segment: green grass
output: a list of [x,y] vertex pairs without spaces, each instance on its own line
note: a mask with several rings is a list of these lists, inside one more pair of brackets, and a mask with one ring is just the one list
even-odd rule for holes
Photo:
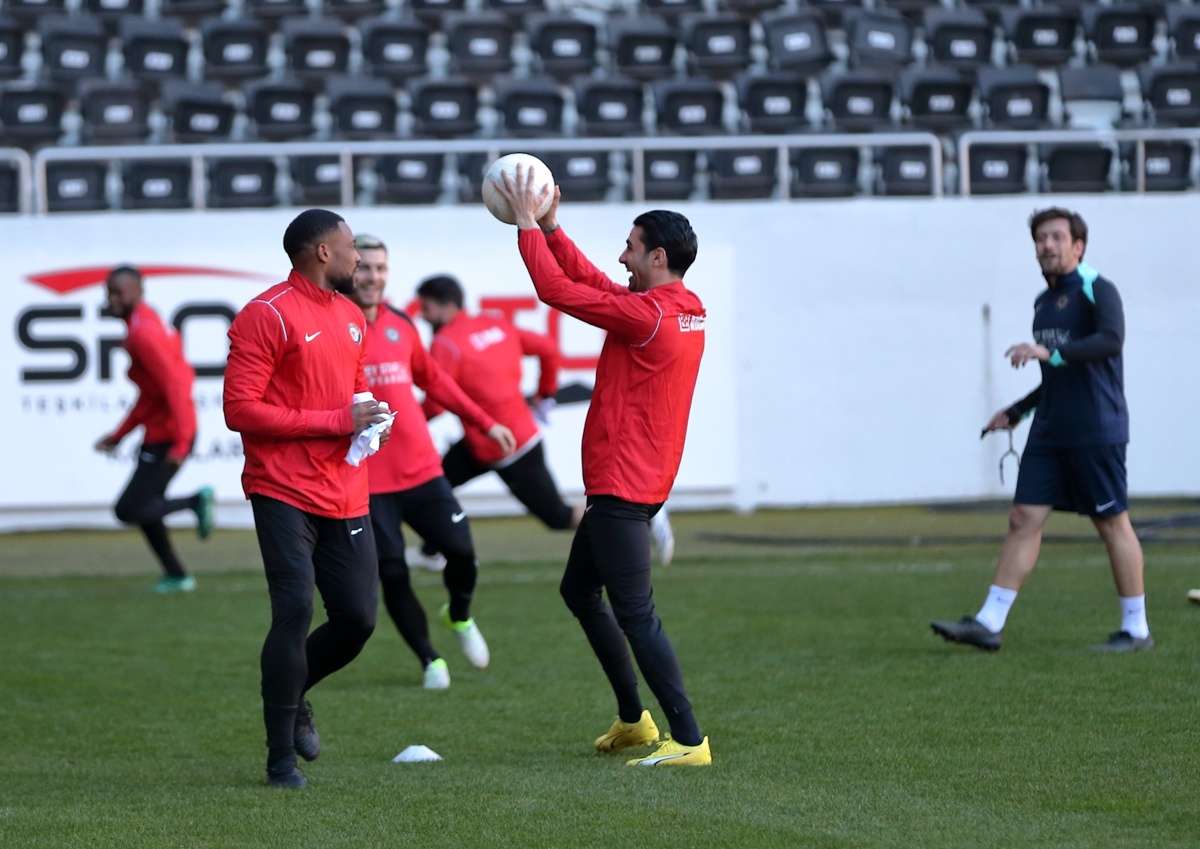
[[[1001,535],[1003,512],[944,513],[907,508],[678,515],[678,562],[655,576],[659,610],[680,655],[698,717],[712,740],[715,763],[710,769],[633,770],[590,749],[616,711],[603,676],[556,590],[568,540],[520,519],[474,522],[484,570],[474,612],[492,646],[493,666],[483,673],[468,668],[447,633],[434,632],[452,667],[453,687],[442,694],[420,689],[420,669],[385,616],[360,658],[311,693],[325,748],[301,794],[265,790],[257,662],[269,610],[252,533],[225,530],[203,545],[178,532],[182,554],[199,574],[200,589],[191,596],[157,597],[146,590],[155,576],[145,546],[133,532],[31,534],[0,539],[0,846],[7,847],[645,847],[1195,847],[1196,760],[1200,610],[1183,601],[1187,588],[1200,585],[1200,544],[1147,545],[1150,619],[1159,648],[1137,656],[1101,656],[1085,650],[1118,626],[1114,594],[1101,544],[1050,544],[1011,616],[1004,650],[994,656],[945,644],[930,634],[927,621],[973,612],[983,598],[996,550],[994,544],[855,546],[853,537]],[[744,545],[698,541],[697,532],[847,538],[845,545]],[[414,742],[443,754],[440,764],[393,764],[391,757]],[[436,577],[420,574],[417,589],[431,611],[442,598]],[[1091,533],[1079,519],[1055,516],[1052,532],[1069,536]],[[1158,505],[1134,513],[1171,512],[1180,506]]]

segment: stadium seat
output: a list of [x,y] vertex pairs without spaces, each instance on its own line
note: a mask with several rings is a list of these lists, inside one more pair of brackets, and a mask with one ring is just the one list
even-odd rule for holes
[[1028,160],[1028,145],[977,145],[971,147],[969,164],[970,194],[1011,194],[1027,192],[1026,171]]
[[266,158],[219,158],[209,161],[207,205],[214,208],[254,208],[278,206],[278,198],[275,191],[277,168],[274,160]]
[[933,164],[930,148],[922,146],[894,146],[876,150],[873,158],[876,166],[875,193],[884,196],[926,196],[933,194]]
[[856,148],[812,148],[791,148],[789,156],[792,177],[789,186],[790,196],[794,198],[819,198],[850,197],[858,194],[860,189],[858,173],[860,165],[860,151]]
[[561,187],[564,202],[596,202],[603,201],[613,184],[610,175],[610,153],[606,151],[572,151],[568,152],[547,152],[539,156],[554,175],[556,183]]
[[1166,24],[1173,57],[1180,60],[1200,60],[1200,5],[1188,5],[1176,4],[1166,7]]
[[341,190],[343,167],[340,157],[333,155],[293,155],[288,158],[289,172],[292,180],[291,201],[293,206],[335,206],[342,204]]
[[778,150],[774,148],[715,149],[708,152],[709,194],[712,200],[766,199],[773,195],[777,186]]
[[1139,81],[1148,112],[1155,126],[1200,126],[1200,65],[1193,62],[1172,62],[1162,65],[1144,65],[1139,68]]
[[974,8],[966,7],[960,9],[928,8],[923,12],[923,28],[925,41],[928,49],[928,61],[974,74],[978,68],[991,62],[993,39],[993,28],[982,11]]
[[597,27],[592,23],[569,15],[541,13],[529,16],[526,23],[530,45],[541,71],[557,78],[567,78],[579,74],[589,74],[595,67],[598,38]]
[[814,9],[800,8],[791,11],[775,13],[764,16],[761,23],[768,52],[768,64],[771,69],[794,72],[813,77],[825,68],[834,57],[828,43],[824,13]]
[[260,21],[251,19],[212,19],[204,22],[201,27],[205,65],[204,73],[206,78],[225,79],[248,79],[266,76],[269,72],[267,61],[269,34],[265,24]]
[[643,159],[644,195],[646,200],[688,200],[695,190],[696,154],[694,150],[646,150]]
[[784,5],[784,0],[720,0],[718,7],[722,9],[751,17],[757,17],[777,9]]
[[186,77],[189,46],[182,23],[173,19],[150,19],[139,17],[125,17],[120,20],[119,28],[126,72],[139,81],[156,83],[166,79],[182,79]]
[[976,10],[982,12],[990,23],[999,24],[1006,9],[1016,8],[1022,6],[1022,0],[963,0],[962,7]]
[[500,12],[506,15],[516,26],[522,23],[528,16],[545,13],[547,8],[546,0],[484,0],[483,9]]
[[450,137],[474,134],[479,128],[477,115],[478,103],[478,93],[475,84],[462,78],[447,77],[443,78],[423,78],[411,81],[407,87],[411,102],[415,132],[419,135],[438,137]]
[[4,13],[14,19],[24,27],[34,29],[38,19],[47,16],[59,16],[67,14],[67,5],[65,0],[5,0],[3,5]]
[[395,83],[401,83],[409,78],[427,73],[427,58],[430,36],[429,28],[414,18],[395,19],[382,17],[375,17],[360,22],[358,28],[361,35],[361,50],[365,68],[372,75],[388,79]]
[[46,181],[45,188],[48,212],[98,211],[110,208],[107,196],[107,186],[108,164],[101,162],[77,162],[51,161],[46,163]]
[[723,119],[724,96],[720,87],[713,81],[705,79],[672,79],[658,81],[652,85],[659,131],[671,134],[704,135],[724,132]]
[[1074,54],[1074,40],[1078,25],[1078,15],[1076,11],[1043,6],[1028,8],[1007,8],[1002,11],[1001,18],[1012,62],[1040,66],[1065,65]]
[[14,82],[6,85],[0,95],[0,124],[5,144],[24,146],[57,140],[62,134],[61,124],[67,98],[61,88],[44,82]]
[[127,161],[122,168],[123,192],[121,206],[126,209],[184,209],[192,207],[191,164],[188,160],[164,161]]
[[512,48],[514,37],[513,26],[503,13],[495,12],[470,12],[447,15],[443,22],[452,68],[462,75],[471,76],[486,76],[507,72],[513,68]]
[[893,10],[902,14],[909,21],[916,25],[920,23],[925,12],[931,9],[942,8],[939,0],[874,0],[874,9],[878,10],[883,9]]
[[321,13],[346,21],[353,21],[372,16],[383,15],[388,9],[388,4],[383,0],[321,0]]
[[845,15],[847,40],[851,66],[857,68],[873,68],[894,69],[909,64],[912,60],[913,25],[900,13],[891,9],[850,10]]
[[258,140],[282,140],[306,138],[314,134],[315,94],[308,85],[298,80],[285,78],[278,80],[265,80],[249,84],[245,89],[246,110]]
[[58,15],[40,18],[37,27],[41,42],[41,51],[44,70],[50,79],[55,81],[73,83],[79,80],[104,76],[108,41],[108,36],[100,22],[94,18],[85,16],[62,17]]
[[1000,68],[987,66],[979,68],[978,75],[979,96],[985,115],[985,125],[1001,129],[1035,129],[1043,127],[1048,119],[1050,91],[1047,85],[1040,80],[1036,67],[1019,66]]
[[810,0],[808,5],[822,13],[828,25],[834,29],[844,29],[844,20],[847,14],[862,9],[865,5],[863,0]]
[[857,132],[879,130],[892,124],[891,111],[894,89],[891,77],[883,73],[867,70],[842,72],[827,71],[820,79],[824,107],[827,121],[840,131]]
[[615,70],[620,74],[638,80],[652,80],[672,75],[674,71],[674,55],[679,40],[663,18],[649,15],[632,17],[613,16],[608,19],[608,46]]
[[122,21],[131,18],[136,18],[144,15],[145,5],[145,0],[82,0],[81,11],[99,21],[110,34],[116,33]]
[[445,15],[464,11],[466,7],[465,0],[408,0],[408,7],[412,14],[425,23],[436,29],[440,29],[442,19]]
[[24,34],[24,28],[13,18],[5,16],[0,16],[0,79],[10,79],[18,77],[23,73],[22,60],[25,39]]
[[702,75],[719,79],[727,78],[751,65],[751,29],[748,19],[733,13],[715,14],[688,14],[681,19],[682,39],[687,52],[689,72],[695,75]]
[[[490,162],[488,154],[482,153],[460,153],[456,155],[457,192],[460,202],[478,204],[482,203],[481,191],[482,181]],[[500,154],[511,152],[501,149]]]
[[1111,190],[1110,171],[1115,153],[1110,146],[1091,144],[1060,144],[1040,146],[1039,153],[1042,171],[1041,190],[1045,192],[1080,192],[1095,193]]
[[576,109],[579,120],[580,134],[594,136],[638,135],[643,132],[644,93],[641,85],[631,80],[619,77],[583,78],[574,83]]
[[743,73],[736,78],[735,85],[745,127],[752,133],[795,133],[806,129],[807,82],[799,73],[778,71],[763,74]]
[[1129,4],[1107,6],[1089,5],[1081,9],[1085,36],[1088,42],[1095,61],[1125,67],[1130,67],[1147,61],[1152,57],[1156,23],[1153,13],[1145,7]]
[[227,140],[231,134],[235,110],[233,104],[225,99],[223,87],[216,83],[192,83],[184,81],[168,80],[162,85],[162,106],[164,112],[170,120],[175,142],[202,142]]
[[1122,117],[1124,96],[1120,71],[1115,65],[1099,64],[1080,67],[1063,67],[1058,69],[1060,96],[1063,102],[1065,123],[1072,128],[1109,129],[1116,125]]
[[659,16],[669,20],[677,19],[685,15],[697,13],[704,11],[704,6],[702,0],[640,0],[638,6],[651,14]]
[[273,24],[283,21],[306,17],[308,13],[307,3],[303,0],[243,0],[243,14]]
[[937,132],[968,128],[971,124],[969,109],[974,88],[969,79],[954,69],[929,65],[905,69],[900,75],[899,84],[901,103],[912,126]]
[[16,213],[20,211],[20,193],[21,189],[18,171],[15,165],[5,162],[0,162],[0,213]]
[[[1191,165],[1193,157],[1193,143],[1186,141],[1147,141],[1145,145],[1143,166],[1145,191],[1187,191],[1193,188]],[[1125,144],[1121,146],[1122,170],[1122,189],[1137,190],[1137,156],[1135,144]]]
[[146,140],[150,133],[148,120],[150,109],[150,98],[143,87],[133,81],[112,81],[101,78],[84,80],[79,85],[80,112],[83,119],[82,137],[88,143],[132,143]]
[[375,167],[378,180],[376,198],[379,202],[397,204],[432,204],[442,192],[442,182],[445,165],[445,155],[438,154],[418,154],[386,155],[377,158]]
[[397,135],[396,123],[399,109],[392,84],[384,79],[357,76],[334,77],[327,81],[325,89],[329,99],[329,109],[333,119],[333,133],[335,137],[346,139],[394,139]]
[[226,0],[160,0],[160,15],[165,18],[180,18],[190,23],[221,15],[228,5]]
[[318,81],[347,72],[351,45],[342,23],[335,19],[300,18],[283,20],[281,25],[288,62],[292,73],[301,80]]
[[553,80],[547,77],[498,77],[493,80],[497,109],[500,115],[501,125],[506,135],[524,137],[557,136],[563,133],[564,97]]

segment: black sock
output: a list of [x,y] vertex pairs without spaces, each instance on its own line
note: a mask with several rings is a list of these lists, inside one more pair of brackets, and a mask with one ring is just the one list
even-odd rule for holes
[[149,544],[160,563],[165,573],[170,577],[179,578],[185,577],[187,573],[173,548],[166,528],[161,519],[158,519],[141,524],[141,528]]
[[426,615],[411,587],[406,566],[403,560],[380,560],[381,584],[386,608],[404,641],[420,659],[423,667],[439,656],[431,645]]
[[672,739],[686,746],[697,746],[703,742],[703,736],[700,731],[692,710],[689,709],[681,713],[668,717]]
[[618,713],[621,721],[631,725],[640,721],[644,708],[635,683],[631,688],[614,689],[618,704]]
[[443,581],[449,593],[449,613],[452,621],[463,622],[470,618],[470,605],[478,574],[478,564],[473,550],[467,553],[448,555],[446,566],[443,572]]

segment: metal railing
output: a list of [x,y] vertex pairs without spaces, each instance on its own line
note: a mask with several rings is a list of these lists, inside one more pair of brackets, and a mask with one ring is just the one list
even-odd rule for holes
[[33,209],[39,214],[47,213],[49,205],[46,167],[49,162],[141,161],[154,160],[189,161],[191,166],[191,195],[193,209],[207,208],[205,165],[210,160],[226,158],[308,156],[338,156],[341,168],[340,204],[353,207],[355,200],[354,158],[358,156],[483,153],[492,159],[507,151],[579,153],[600,151],[625,152],[631,157],[630,189],[633,201],[645,200],[645,152],[652,151],[776,150],[777,156],[777,179],[780,199],[790,199],[790,150],[802,148],[854,148],[927,147],[930,152],[931,188],[934,197],[943,195],[942,143],[933,133],[915,132],[888,133],[641,137],[538,139],[502,138],[481,140],[278,142],[100,146],[45,148],[33,157]]
[[31,200],[33,196],[31,191],[32,183],[32,161],[30,155],[24,150],[17,148],[0,148],[0,162],[9,163],[16,165],[17,179],[17,191],[18,213],[27,214],[31,211]]
[[959,136],[958,149],[960,194],[968,197],[971,193],[971,177],[970,166],[973,147],[988,145],[1014,145],[1069,144],[1099,146],[1109,144],[1134,143],[1136,147],[1135,160],[1136,179],[1135,190],[1139,193],[1146,192],[1145,171],[1147,142],[1168,141],[1200,141],[1200,128],[1146,128],[1139,129],[1083,130],[1017,130],[1003,131],[991,130],[969,131]]

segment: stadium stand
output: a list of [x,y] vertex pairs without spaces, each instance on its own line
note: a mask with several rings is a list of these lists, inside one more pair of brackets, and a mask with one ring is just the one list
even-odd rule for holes
[[[564,165],[554,171],[572,186],[567,199],[774,199],[939,193],[944,190],[1001,193],[1037,191],[1183,191],[1195,188],[1200,134],[1200,5],[1146,0],[617,0],[587,3],[555,0],[5,0],[0,17],[0,147],[29,151],[35,167],[23,170],[0,156],[4,190],[17,192],[17,205],[0,197],[0,209],[76,210],[311,203],[322,197],[362,203],[475,202],[480,168],[503,146],[516,144]],[[70,170],[95,145],[118,145],[102,180],[88,169]],[[183,169],[174,145],[200,149],[200,170]],[[290,146],[274,156],[263,144]],[[51,159],[59,186],[48,183]]]

